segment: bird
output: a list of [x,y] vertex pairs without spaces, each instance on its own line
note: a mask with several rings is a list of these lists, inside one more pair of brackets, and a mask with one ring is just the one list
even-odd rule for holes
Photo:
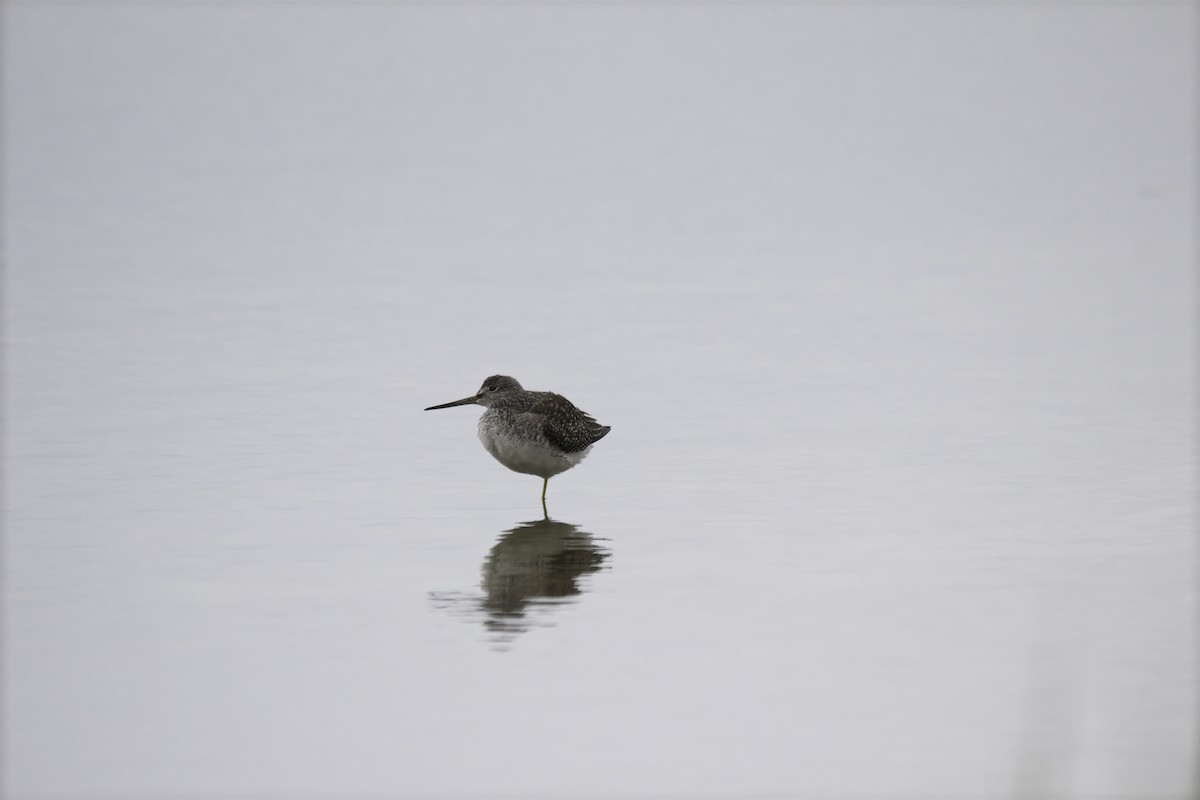
[[428,407],[426,411],[475,404],[487,409],[478,421],[477,434],[485,449],[498,461],[511,471],[543,477],[542,502],[544,512],[549,478],[571,469],[587,456],[593,445],[609,433],[612,426],[602,425],[562,396],[552,392],[528,391],[514,378],[504,375],[493,375],[484,380],[478,392],[466,398]]

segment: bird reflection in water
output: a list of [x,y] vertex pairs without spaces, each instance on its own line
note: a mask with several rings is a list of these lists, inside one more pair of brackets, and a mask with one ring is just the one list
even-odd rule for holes
[[578,526],[549,519],[520,523],[503,534],[489,552],[482,565],[482,595],[458,593],[431,593],[431,601],[435,607],[481,620],[496,643],[503,645],[534,625],[553,625],[547,615],[570,598],[582,595],[581,577],[604,569],[611,552],[597,543],[591,534],[580,531]]

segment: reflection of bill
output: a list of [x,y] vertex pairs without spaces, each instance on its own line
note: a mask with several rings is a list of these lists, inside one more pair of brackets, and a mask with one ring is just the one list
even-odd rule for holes
[[452,611],[463,611],[477,617],[482,611],[484,627],[507,641],[537,623],[534,612],[547,611],[582,593],[580,577],[601,570],[611,553],[599,545],[591,535],[580,531],[576,525],[546,519],[523,523],[503,534],[489,552],[482,566],[482,596],[438,593],[431,596],[434,604]]

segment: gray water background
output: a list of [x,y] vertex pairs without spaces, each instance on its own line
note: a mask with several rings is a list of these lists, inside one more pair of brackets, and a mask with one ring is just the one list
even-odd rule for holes
[[[1196,15],[1191,4],[274,4],[12,3],[4,7],[4,365],[3,784],[9,798],[760,796],[890,798],[1184,798],[1196,791],[1195,338]],[[470,393],[496,371],[565,395],[614,429],[581,466],[550,481],[550,522],[541,522],[540,480],[505,471],[478,446],[475,409],[420,410]]]

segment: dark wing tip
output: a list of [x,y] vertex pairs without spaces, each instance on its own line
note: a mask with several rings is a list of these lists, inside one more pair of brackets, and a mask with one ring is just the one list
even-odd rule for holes
[[544,424],[543,431],[547,439],[555,446],[565,452],[572,453],[584,450],[601,439],[611,430],[611,426],[600,426],[588,417],[587,420],[588,424],[565,430],[557,429],[554,425]]

